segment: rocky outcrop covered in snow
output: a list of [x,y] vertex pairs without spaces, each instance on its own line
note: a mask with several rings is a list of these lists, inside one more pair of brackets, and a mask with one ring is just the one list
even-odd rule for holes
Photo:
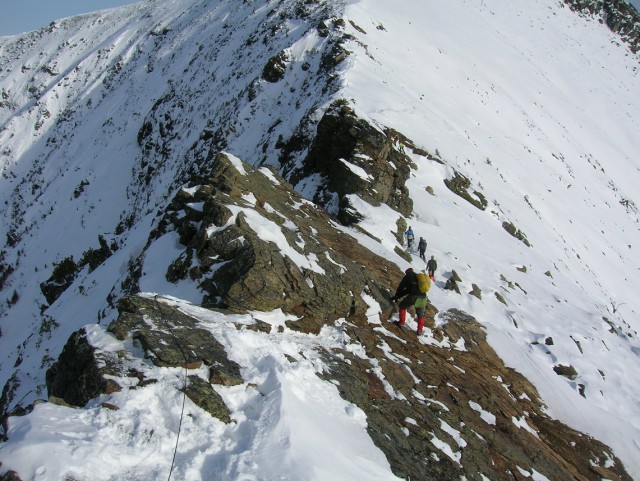
[[[386,456],[394,473],[401,478],[416,480],[477,479],[479,473],[493,480],[519,480],[542,475],[551,480],[630,480],[621,463],[605,445],[551,418],[533,386],[520,374],[504,365],[487,343],[484,330],[478,322],[461,311],[454,310],[441,314],[442,325],[428,329],[426,336],[419,340],[412,331],[386,323],[371,323],[362,311],[357,310],[342,326],[350,339],[343,347],[323,352],[325,365],[317,374],[336,385],[341,395],[366,413],[369,435]],[[156,382],[153,366],[182,367],[187,373],[181,390],[199,407],[224,423],[231,423],[230,412],[214,386],[252,385],[242,379],[242,366],[231,360],[222,342],[200,325],[200,321],[162,297],[136,296],[126,299],[120,306],[121,316],[108,328],[118,339],[142,350],[143,356],[134,350],[105,351],[92,347],[86,332],[78,332],[71,338],[59,360],[48,373],[49,390],[52,400],[82,407],[89,397],[99,398],[103,409],[118,409],[103,395],[124,389],[145,389]],[[236,330],[252,330],[267,337],[278,331],[285,337],[287,328],[277,330],[255,318],[251,323],[237,322]],[[303,320],[290,322],[302,330],[308,329]],[[85,366],[83,375],[78,375],[77,365]],[[90,386],[103,386],[98,392]]]
[[300,197],[288,183],[268,169],[256,169],[227,154],[220,154],[211,175],[183,189],[176,195],[159,227],[153,234],[153,239],[176,231],[185,250],[172,263],[166,275],[169,281],[176,282],[187,278],[199,283],[204,292],[203,303],[208,306],[228,309],[234,311],[282,309],[303,318],[305,322],[318,328],[327,321],[345,316],[351,309],[355,294],[366,291],[378,299],[386,298],[400,272],[395,264],[372,253],[349,235],[343,233],[325,211]]
[[[335,385],[342,397],[366,412],[369,435],[386,457],[395,475],[412,480],[470,479],[519,480],[542,475],[551,480],[631,480],[609,447],[551,418],[533,385],[517,372],[505,366],[487,342],[483,327],[472,317],[456,309],[436,315],[437,307],[428,305],[426,335],[417,338],[414,331],[391,324],[388,311],[374,313],[361,300],[368,296],[385,309],[389,292],[402,276],[397,266],[365,249],[314,205],[301,199],[286,182],[268,170],[251,168],[233,156],[220,154],[212,174],[177,194],[149,244],[166,235],[176,235],[184,250],[167,271],[168,280],[195,279],[207,292],[203,301],[212,312],[237,315],[224,318],[239,332],[249,330],[266,337],[298,332],[314,338],[324,363],[317,374]],[[184,381],[179,389],[197,406],[224,423],[235,422],[215,386],[251,386],[241,373],[248,368],[233,360],[224,343],[195,316],[161,295],[130,296],[119,304],[120,316],[107,329],[124,346],[116,351],[94,347],[86,329],[73,334],[46,378],[51,400],[77,406],[101,404],[104,409],[119,409],[109,403],[108,394],[128,389],[145,389],[156,382],[157,368],[184,368]],[[346,335],[343,345],[329,350],[322,346],[322,327],[338,326]],[[245,313],[281,309],[292,315],[286,323],[277,327],[261,321],[259,314],[252,314],[248,322]]]
[[605,23],[613,32],[619,35],[628,44],[634,53],[640,51],[640,14],[627,0],[564,0],[567,5],[573,10],[585,13],[599,17],[601,22]]
[[[365,411],[368,418],[368,430],[374,441],[385,453],[398,477],[415,480],[475,479],[479,472],[491,480],[522,480],[541,473],[551,480],[569,480],[631,479],[609,448],[596,440],[574,430],[549,416],[534,387],[519,373],[505,365],[487,343],[484,328],[474,319],[458,309],[441,313],[439,318],[444,324],[428,332],[429,341],[426,346],[410,332],[402,329],[373,329],[361,318],[352,319],[347,332],[365,348],[366,356],[357,357],[344,350],[326,355],[330,370],[325,377],[337,381],[342,395]],[[378,371],[374,376],[373,365]]]
[[396,132],[383,130],[358,117],[345,101],[336,101],[324,114],[317,127],[317,133],[313,140],[302,168],[291,173],[289,177],[299,190],[308,191],[315,202],[334,214],[345,224],[357,223],[361,218],[349,201],[349,195],[355,194],[374,205],[385,204],[404,215],[410,215],[413,205],[405,185],[409,176],[411,160],[407,156]]

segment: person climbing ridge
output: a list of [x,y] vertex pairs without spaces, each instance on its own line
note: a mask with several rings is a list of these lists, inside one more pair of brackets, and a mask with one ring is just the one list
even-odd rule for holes
[[418,249],[420,258],[424,261],[426,261],[425,256],[425,252],[427,247],[427,243],[425,239],[421,236],[418,245]]
[[418,284],[418,277],[411,267],[405,271],[405,275],[398,286],[395,295],[390,299],[394,304],[401,298],[403,298],[398,305],[399,311],[399,319],[393,323],[400,326],[405,326],[407,310],[410,306],[415,306],[417,318],[417,327],[416,334],[421,335],[423,331],[425,320],[425,310],[427,298],[426,292],[421,291]]
[[414,233],[411,226],[410,225],[408,229],[405,233],[407,244],[408,249],[411,249],[414,239]]
[[437,263],[433,255],[432,255],[430,259],[427,263],[427,269],[428,275],[432,281],[435,281],[435,272],[437,268]]

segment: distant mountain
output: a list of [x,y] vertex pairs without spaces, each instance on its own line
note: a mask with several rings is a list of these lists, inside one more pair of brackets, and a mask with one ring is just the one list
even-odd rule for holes
[[[631,479],[640,477],[638,386],[629,381],[640,366],[638,267],[640,100],[639,13],[625,1],[519,1],[384,2],[151,0],[113,10],[66,19],[31,33],[0,39],[0,200],[2,204],[0,282],[1,475],[12,471],[21,479],[165,479],[172,468],[179,479],[396,479]],[[410,225],[440,265],[430,292],[429,326],[423,336],[393,327],[389,301],[406,267],[424,269],[424,261],[404,243],[403,233]],[[162,345],[179,344],[183,360],[163,362]],[[184,336],[196,331],[206,342]]]

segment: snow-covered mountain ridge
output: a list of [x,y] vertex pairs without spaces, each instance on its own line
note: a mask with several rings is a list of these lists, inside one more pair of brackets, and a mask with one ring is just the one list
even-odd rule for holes
[[[407,222],[430,242],[428,253],[437,256],[445,276],[453,269],[462,277],[461,296],[437,288],[430,296],[437,308],[461,307],[486,325],[490,342],[507,363],[534,382],[553,415],[611,445],[633,475],[638,472],[638,388],[626,379],[638,366],[636,283],[638,222],[638,57],[607,28],[591,18],[577,16],[560,2],[453,1],[446,4],[409,2],[392,6],[370,0],[343,5],[326,2],[150,2],[59,22],[34,34],[1,40],[2,100],[1,114],[3,233],[8,242],[0,255],[3,407],[8,411],[44,396],[44,374],[72,332],[89,322],[105,325],[116,317],[115,303],[132,286],[200,303],[203,293],[194,285],[165,281],[167,251],[147,245],[149,234],[175,191],[193,175],[204,175],[223,149],[255,165],[273,165],[284,174],[295,173],[298,190],[312,197],[322,185],[320,176],[298,177],[323,111],[336,98],[345,98],[359,116],[382,129],[394,129],[431,155],[409,154],[416,165],[406,185],[415,206]],[[377,248],[404,268],[407,261],[395,253],[397,213],[349,195],[349,204],[363,216],[359,226],[380,240]],[[102,249],[103,239],[111,255],[95,269],[87,263],[60,296],[49,306],[39,287],[69,255],[77,262],[89,251]],[[481,212],[445,188],[456,171],[471,181],[470,192],[479,192],[489,203]],[[572,365],[579,375],[573,382],[555,375],[553,366]],[[512,238],[502,226],[520,229],[532,247]],[[467,294],[474,283],[482,292],[481,300]]]

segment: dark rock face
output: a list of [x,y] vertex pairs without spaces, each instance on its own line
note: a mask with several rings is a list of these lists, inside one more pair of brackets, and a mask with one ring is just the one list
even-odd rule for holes
[[598,16],[613,32],[618,34],[629,46],[634,53],[640,51],[640,14],[631,4],[624,0],[563,0],[572,10]]
[[303,170],[293,174],[290,181],[295,184],[315,174],[320,176],[323,180],[315,194],[314,201],[337,215],[340,220],[346,224],[357,223],[358,217],[353,215],[352,208],[345,195],[356,194],[366,201],[375,205],[384,203],[406,216],[411,213],[413,206],[405,184],[410,172],[410,160],[399,146],[393,142],[392,136],[358,118],[352,110],[342,102],[335,102],[326,112],[317,127],[317,133],[304,164]]
[[[224,422],[230,422],[230,413],[219,394],[212,388],[211,383],[230,385],[243,383],[239,365],[229,359],[224,347],[207,331],[198,327],[195,320],[177,309],[151,298],[134,296],[125,299],[119,306],[121,316],[109,326],[109,330],[120,340],[131,339],[144,350],[146,358],[158,367],[183,367],[187,369],[199,368],[203,363],[209,368],[210,382],[192,374],[185,378],[185,384],[182,390],[195,404]],[[100,395],[119,391],[123,388],[113,378],[123,377],[137,378],[136,389],[157,381],[149,373],[144,363],[136,362],[133,356],[125,351],[115,353],[98,351],[90,345],[85,332],[81,330],[71,336],[59,359],[47,373],[47,385],[50,401],[63,405],[82,407],[91,399]],[[110,409],[118,409],[113,405],[107,403],[103,405]]]
[[63,400],[71,406],[83,406],[91,399],[106,391],[108,383],[103,379],[94,356],[94,348],[89,344],[84,329],[72,334],[64,348],[57,362],[47,371],[46,378],[47,389],[50,396],[54,396]]
[[15,396],[15,393],[20,384],[17,373],[14,373],[4,385],[0,399],[0,441],[5,440],[7,431],[8,430],[7,421],[8,416],[14,414],[9,412],[9,407]]
[[79,269],[71,257],[70,257],[63,260],[58,264],[55,267],[49,279],[41,284],[40,288],[48,303],[51,305],[73,282]]
[[[356,357],[343,350],[326,355],[331,370],[324,377],[336,381],[341,395],[364,410],[367,415],[369,433],[376,444],[386,455],[395,475],[406,479],[432,481],[460,479],[479,479],[479,472],[491,480],[514,480],[525,479],[518,467],[530,473],[534,470],[552,480],[591,480],[610,479],[631,480],[617,458],[613,467],[605,467],[604,458],[614,455],[605,445],[548,417],[534,387],[521,375],[504,365],[487,343],[483,328],[474,319],[460,311],[452,310],[441,316],[447,323],[432,333],[441,346],[420,344],[412,332],[399,328],[382,339],[398,357],[388,357],[381,349],[381,340],[364,321],[358,320],[348,327],[348,332],[366,348],[367,358]],[[381,368],[381,376],[372,375],[373,364]],[[393,388],[393,393],[383,384],[382,378]],[[449,453],[445,454],[441,448],[447,444]]]
[[[90,273],[94,270],[113,254],[104,237],[99,236],[100,248],[90,249],[84,252],[82,257],[77,264],[72,257],[68,257],[56,264],[50,277],[44,282],[40,284],[40,288],[49,305],[53,304],[66,290],[74,281],[78,273],[87,265]],[[3,272],[0,267],[0,275]]]
[[263,70],[262,74],[262,78],[268,82],[275,83],[283,79],[285,74],[286,68],[286,61],[287,59],[285,53],[281,53],[269,59]]
[[[22,480],[15,471],[8,471],[0,476],[0,481],[22,481]],[[0,469],[2,465],[0,462]]]

